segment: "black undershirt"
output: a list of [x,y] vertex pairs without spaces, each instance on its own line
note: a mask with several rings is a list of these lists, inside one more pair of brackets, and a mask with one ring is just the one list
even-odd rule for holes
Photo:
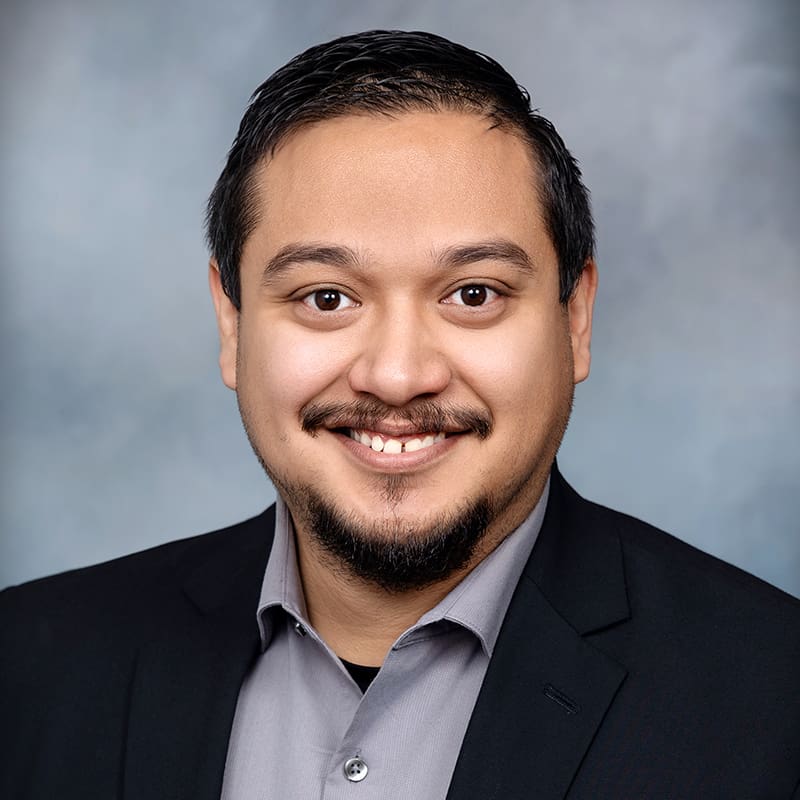
[[380,667],[367,666],[351,663],[342,658],[340,659],[350,675],[364,694],[379,671]]

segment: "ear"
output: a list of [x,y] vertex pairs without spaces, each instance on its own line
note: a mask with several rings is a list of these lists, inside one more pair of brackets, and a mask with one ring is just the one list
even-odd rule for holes
[[216,262],[212,259],[209,264],[209,286],[215,309],[220,340],[220,351],[219,362],[222,380],[227,387],[236,390],[236,373],[238,338],[238,324],[239,312],[223,290],[219,268]]
[[568,303],[569,324],[574,368],[574,380],[576,384],[586,379],[589,375],[591,358],[590,349],[592,329],[592,316],[598,281],[598,272],[594,260],[589,259],[586,263],[574,292]]

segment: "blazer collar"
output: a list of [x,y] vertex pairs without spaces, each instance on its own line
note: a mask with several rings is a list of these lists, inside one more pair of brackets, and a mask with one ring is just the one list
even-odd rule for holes
[[123,796],[127,800],[186,797],[196,800],[218,800],[221,790],[229,736],[241,684],[260,648],[256,614],[259,592],[274,528],[274,508],[258,517],[223,531],[188,541],[187,566],[181,589],[164,589],[165,599],[153,597],[154,613],[164,617],[158,634],[144,643],[138,653],[131,687],[126,739]]
[[585,635],[626,620],[630,615],[621,542],[608,511],[581,498],[564,479],[554,465],[551,480],[551,496],[541,534],[526,568],[526,573],[552,605],[580,635]]
[[583,637],[627,620],[629,614],[620,541],[606,520],[568,486],[554,466],[548,507],[540,536],[513,597],[469,725],[451,783],[448,800],[511,800],[533,796],[546,800],[563,799],[599,727],[627,674],[625,668]]
[[[181,580],[183,592],[201,614],[212,614],[230,607],[241,608],[255,598],[250,606],[251,616],[254,621],[261,584],[274,537],[275,521],[275,504],[261,514],[244,522],[210,535],[213,539],[204,548],[199,548],[195,557],[188,560]],[[206,537],[199,537],[199,542]]]

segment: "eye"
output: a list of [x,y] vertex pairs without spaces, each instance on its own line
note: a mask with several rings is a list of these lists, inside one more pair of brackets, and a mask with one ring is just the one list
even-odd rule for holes
[[477,307],[485,305],[500,296],[498,292],[485,285],[479,284],[470,284],[459,288],[446,298],[443,302],[464,306]]
[[341,291],[329,288],[325,288],[313,292],[303,298],[301,301],[314,310],[326,312],[335,311],[356,306],[357,303]]

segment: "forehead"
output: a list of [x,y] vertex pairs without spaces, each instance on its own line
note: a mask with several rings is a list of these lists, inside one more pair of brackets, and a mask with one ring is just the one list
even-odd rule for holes
[[391,254],[401,249],[406,254],[447,247],[459,242],[498,238],[510,239],[531,252],[551,248],[543,225],[535,163],[523,138],[474,113],[439,111],[416,111],[393,115],[351,115],[307,125],[290,135],[256,174],[257,225],[245,250],[275,251],[289,243],[308,241],[339,242],[364,251]]

